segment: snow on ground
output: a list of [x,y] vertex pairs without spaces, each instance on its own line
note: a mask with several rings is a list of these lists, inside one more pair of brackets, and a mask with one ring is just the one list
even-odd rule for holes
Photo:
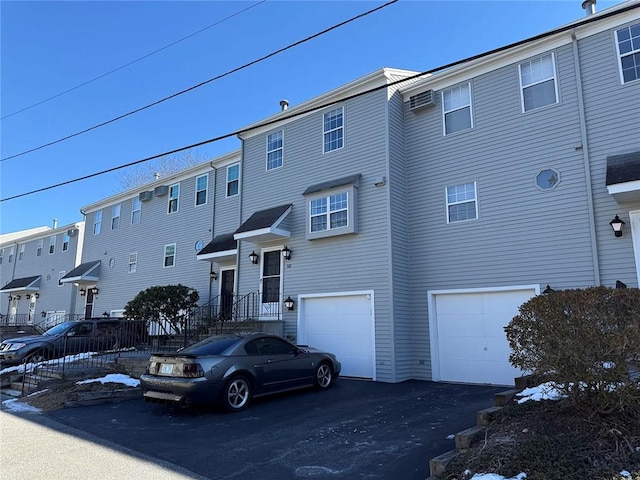
[[99,382],[103,384],[106,383],[121,383],[128,386],[135,387],[139,386],[139,380],[133,378],[127,375],[121,374],[109,374],[105,376],[98,378],[85,380],[76,382],[77,385]]
[[98,353],[94,352],[88,352],[79,354],[64,356],[66,357],[35,363],[21,364],[16,366],[8,367],[0,370],[0,375],[13,372],[16,373],[31,373],[38,365],[49,365],[54,366],[81,360],[92,357]]
[[516,401],[520,404],[530,400],[534,401],[549,400],[558,400],[564,397],[555,383],[551,382],[547,382],[537,386],[525,389],[515,396],[522,397]]
[[37,413],[41,412],[41,410],[28,404],[28,403],[21,402],[16,398],[12,399],[9,399],[2,402],[3,409],[8,411],[15,412],[24,412]]
[[477,474],[472,477],[471,480],[522,480],[526,479],[526,473],[521,473],[512,478],[508,479],[500,475],[490,473],[488,474]]

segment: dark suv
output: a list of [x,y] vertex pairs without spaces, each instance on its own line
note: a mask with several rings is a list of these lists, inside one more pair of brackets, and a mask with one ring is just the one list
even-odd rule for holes
[[3,340],[0,346],[0,365],[5,366],[21,364],[27,357],[30,362],[35,362],[62,357],[66,355],[88,352],[99,352],[108,350],[134,346],[143,339],[146,330],[144,322],[113,318],[111,319],[91,319],[63,322],[45,331],[42,335],[26,336]]

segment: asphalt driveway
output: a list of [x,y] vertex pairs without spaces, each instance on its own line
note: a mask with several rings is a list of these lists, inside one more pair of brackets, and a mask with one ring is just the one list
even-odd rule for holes
[[428,460],[454,447],[448,436],[474,425],[476,411],[493,405],[493,395],[505,387],[459,385],[414,381],[392,384],[341,379],[327,392],[309,390],[257,400],[245,411],[234,414],[223,413],[213,407],[176,411],[162,405],[148,404],[141,399],[112,404],[67,409],[46,413],[49,418],[105,441],[175,465],[210,479],[244,479],[279,480],[309,478],[318,479],[426,479],[429,475]]

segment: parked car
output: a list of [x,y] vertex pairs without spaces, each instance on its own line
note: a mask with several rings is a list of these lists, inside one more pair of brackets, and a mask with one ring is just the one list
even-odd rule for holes
[[109,319],[91,319],[63,322],[47,330],[41,335],[21,336],[3,340],[0,346],[0,365],[5,366],[17,365],[27,360],[31,362],[38,362],[67,355],[88,352],[98,352],[116,348],[130,347],[135,345],[145,333],[146,323],[115,318]]
[[145,401],[182,405],[207,402],[220,402],[228,411],[239,411],[247,407],[252,398],[289,390],[314,386],[320,390],[328,389],[341,372],[341,365],[335,355],[304,346],[298,346],[276,335],[255,333],[251,334],[238,334],[216,335],[174,353],[154,353],[149,360],[146,373],[141,376],[140,381]]

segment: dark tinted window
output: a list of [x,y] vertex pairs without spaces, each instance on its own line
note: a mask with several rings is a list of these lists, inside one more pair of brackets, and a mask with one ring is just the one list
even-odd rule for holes
[[259,350],[262,355],[284,355],[293,353],[294,347],[289,343],[284,341],[277,338],[268,337],[264,338],[258,339]]
[[209,338],[184,349],[181,353],[185,353],[197,355],[218,355],[225,351],[225,350],[239,341],[239,338]]
[[257,343],[257,340],[253,340],[246,344],[244,348],[246,353],[251,356],[255,356],[259,355],[259,351]]

